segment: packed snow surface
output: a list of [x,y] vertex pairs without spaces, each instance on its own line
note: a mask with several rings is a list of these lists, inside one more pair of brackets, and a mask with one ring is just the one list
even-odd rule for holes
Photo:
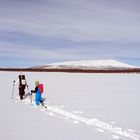
[[[15,98],[11,99],[13,88],[13,81],[17,79],[19,74],[18,72],[0,72],[1,97],[0,106],[1,115],[0,124],[0,138],[7,140],[26,140],[31,139],[36,140],[40,139],[61,140],[86,140],[84,139],[91,140],[95,139],[98,140],[140,140],[140,127],[139,122],[140,114],[139,110],[140,102],[139,103],[140,95],[140,88],[139,84],[140,82],[140,78],[139,74],[97,74],[65,73],[51,73],[29,72],[23,73],[26,77],[29,88],[25,90],[27,97],[22,101],[19,100],[18,93],[18,86],[15,86],[14,91],[14,97]],[[34,98],[34,94],[32,104],[29,91],[34,88],[34,81],[39,80],[44,86],[44,91],[43,95],[46,99],[48,108],[46,109],[42,108],[41,106],[37,107],[35,105]]]

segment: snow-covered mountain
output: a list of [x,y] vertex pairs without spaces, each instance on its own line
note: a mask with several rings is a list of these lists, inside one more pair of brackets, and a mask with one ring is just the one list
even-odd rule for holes
[[120,69],[125,69],[134,68],[136,67],[120,62],[115,60],[109,59],[105,60],[90,60],[74,61],[70,61],[57,63],[53,63],[45,66],[38,66],[33,68],[44,69],[75,69],[90,70],[105,70]]

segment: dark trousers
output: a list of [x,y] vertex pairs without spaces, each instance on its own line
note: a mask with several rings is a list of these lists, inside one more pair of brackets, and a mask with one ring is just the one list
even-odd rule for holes
[[19,86],[19,95],[21,100],[22,100],[24,95],[25,95],[25,91],[23,90],[25,90],[25,86],[21,85],[23,86]]

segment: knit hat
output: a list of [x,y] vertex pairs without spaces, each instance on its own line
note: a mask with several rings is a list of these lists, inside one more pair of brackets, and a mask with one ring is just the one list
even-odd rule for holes
[[38,86],[39,85],[39,81],[35,81],[35,85]]

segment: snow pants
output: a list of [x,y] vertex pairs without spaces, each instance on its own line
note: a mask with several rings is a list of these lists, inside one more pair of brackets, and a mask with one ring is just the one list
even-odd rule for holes
[[19,95],[21,100],[22,100],[24,95],[25,95],[25,91],[23,90],[25,90],[25,86],[24,85],[20,85],[22,86],[19,86]]
[[35,101],[36,101],[36,105],[39,105],[40,102],[41,104],[43,100],[40,93],[38,92],[36,92],[36,96]]

